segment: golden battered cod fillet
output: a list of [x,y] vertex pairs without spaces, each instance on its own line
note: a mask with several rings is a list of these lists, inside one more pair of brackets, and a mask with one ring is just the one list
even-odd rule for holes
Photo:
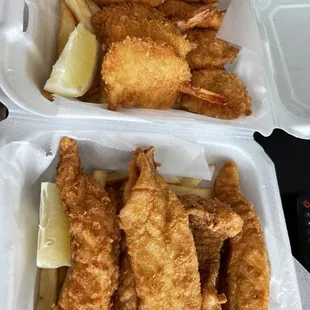
[[239,53],[239,49],[233,46],[230,46],[229,43],[216,37],[217,31],[210,29],[193,29],[185,32],[189,40],[198,46],[192,50],[188,53],[186,58],[192,70],[193,69],[213,69],[217,68],[220,69],[224,69],[224,63],[232,63]]
[[136,288],[140,301],[139,309],[155,310],[178,309],[201,309],[201,295],[197,256],[193,237],[189,227],[188,217],[181,203],[161,176],[157,173],[154,158],[154,147],[144,152],[138,149],[136,157],[136,164],[139,174],[136,184],[132,188],[131,193],[125,206],[120,213],[121,225],[126,234],[129,256],[136,280]]
[[228,240],[227,267],[227,273],[224,287],[228,302],[224,309],[235,310],[239,309],[254,310],[259,310],[268,309],[270,273],[267,253],[262,230],[259,219],[253,208],[252,204],[245,199],[239,184],[239,174],[237,166],[234,162],[227,162],[223,167],[216,179],[214,185],[214,193],[217,198],[224,203],[229,204],[232,209],[243,219],[244,223],[242,231],[236,236]]
[[105,7],[92,18],[92,22],[97,36],[101,42],[109,46],[114,42],[119,42],[125,40],[128,36],[131,37],[146,39],[150,39],[156,42],[165,43],[173,47],[176,54],[184,58],[189,51],[194,47],[179,30],[175,27],[173,23],[165,18],[163,14],[156,9],[135,3],[114,5]]
[[163,0],[93,0],[95,3],[102,7],[106,6],[110,4],[114,4],[133,3],[139,3],[150,6],[151,7],[155,7],[163,3],[165,1]]
[[136,290],[136,285],[135,276],[131,266],[128,253],[123,253],[120,259],[120,272],[119,285],[118,289],[116,293],[115,304],[113,307],[114,310],[137,310],[139,305],[139,299]]
[[[116,293],[115,300],[113,306],[113,310],[138,310],[139,304],[139,298],[137,294],[136,287],[136,282],[134,273],[130,263],[130,259],[127,250],[127,242],[126,237],[124,232],[122,232],[120,256],[120,268],[119,285]],[[132,180],[135,184],[136,180],[135,173],[130,173],[131,181],[126,183],[126,187],[130,186]],[[125,202],[128,198],[125,192],[121,206],[120,211],[123,207]],[[129,171],[131,171],[131,165],[130,163]],[[130,190],[131,192],[131,186]]]
[[191,112],[216,118],[223,119],[236,119],[243,115],[247,116],[251,114],[251,97],[249,96],[245,86],[239,78],[233,73],[220,70],[209,70],[192,71],[192,85],[202,87],[222,95],[227,99],[227,105],[221,105],[213,104],[189,95],[182,95],[182,99],[181,102],[183,106]]
[[114,207],[106,192],[95,179],[85,175],[82,170],[77,145],[73,139],[64,137],[60,143],[60,158],[57,170],[57,185],[60,190],[65,212],[68,215],[70,227],[72,260],[72,267],[65,283],[63,291],[58,304],[55,309],[62,310],[77,309],[81,310],[98,309],[110,309],[112,296],[117,288],[119,271],[118,264],[120,234],[119,221]]
[[165,16],[167,18],[173,21],[176,21],[186,19],[190,13],[191,14],[199,8],[203,6],[203,4],[199,3],[190,3],[192,4],[179,0],[167,0],[157,7],[158,10],[162,12]]
[[113,44],[104,59],[102,69],[102,77],[106,84],[106,90],[109,102],[109,108],[113,110],[118,106],[125,107],[138,107],[158,109],[167,109],[175,102],[180,85],[183,82],[190,81],[191,75],[188,63],[184,60],[176,56],[172,48],[165,44],[161,44],[148,40],[144,41],[136,38],[128,38],[122,42]]
[[220,267],[221,249],[226,239],[234,237],[241,231],[243,223],[242,218],[228,206],[222,203],[218,200],[206,199],[196,195],[185,195],[180,197],[181,202],[188,211],[189,215],[190,225],[194,238],[199,264],[199,269],[202,292],[202,310],[216,310],[221,309],[221,304],[226,303],[226,297],[222,294],[218,295],[217,290],[217,286]]

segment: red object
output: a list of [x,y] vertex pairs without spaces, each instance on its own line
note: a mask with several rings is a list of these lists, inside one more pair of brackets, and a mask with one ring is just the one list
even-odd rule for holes
[[310,208],[310,202],[306,200],[305,201],[304,199],[303,204],[305,208]]

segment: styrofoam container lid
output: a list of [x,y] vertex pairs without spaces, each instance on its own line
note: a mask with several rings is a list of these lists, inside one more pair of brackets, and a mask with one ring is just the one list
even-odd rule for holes
[[[310,93],[310,89],[307,85],[309,74],[310,53],[307,52],[310,24],[310,4],[308,0],[232,0],[218,36],[242,47],[239,57],[234,65],[228,69],[237,73],[247,87],[252,99],[253,115],[230,121],[215,119],[183,111],[173,110],[164,111],[141,109],[123,109],[118,112],[107,111],[103,104],[88,104],[57,97],[55,102],[51,103],[41,95],[40,91],[46,82],[53,64],[59,17],[59,0],[29,0],[14,0],[8,1],[0,0],[0,18],[1,22],[0,43],[0,85],[9,98],[25,110],[44,116],[63,118],[96,119],[113,121],[150,122],[176,124],[196,124],[226,127],[234,132],[242,130],[251,134],[256,131],[268,136],[275,128],[281,128],[298,137],[310,138],[310,105],[307,98]],[[220,0],[221,6],[225,7],[229,1]]]

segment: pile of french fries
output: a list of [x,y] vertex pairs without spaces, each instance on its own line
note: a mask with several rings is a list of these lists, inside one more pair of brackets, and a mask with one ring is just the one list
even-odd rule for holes
[[[39,286],[39,292],[37,301],[36,310],[42,310],[51,309],[52,305],[57,303],[59,297],[69,268],[67,267],[62,267],[57,269],[40,269]],[[187,177],[181,178],[174,176],[164,176],[165,180],[171,187],[178,197],[179,196],[190,194],[195,194],[207,199],[212,198],[212,189],[207,187],[201,187],[202,179],[190,178]],[[109,172],[105,170],[96,170],[89,176],[94,178],[103,188],[117,187],[121,195],[128,178],[128,173],[124,172],[119,172],[113,171]],[[214,165],[209,167],[212,175],[217,167]]]

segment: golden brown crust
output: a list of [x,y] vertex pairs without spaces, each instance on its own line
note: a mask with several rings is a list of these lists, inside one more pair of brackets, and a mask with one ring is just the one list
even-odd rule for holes
[[187,53],[194,47],[178,29],[174,26],[172,22],[164,18],[164,15],[156,9],[139,4],[131,3],[132,4],[113,5],[105,7],[92,18],[92,22],[97,36],[101,41],[109,46],[112,42],[119,42],[125,40],[127,36],[145,39],[151,38],[150,39],[156,42],[166,43],[173,47],[176,53],[185,59]]
[[138,3],[146,5],[153,7],[156,7],[164,2],[164,0],[93,0],[95,3],[102,7],[106,6],[110,4],[115,4],[132,3]]
[[[236,236],[242,230],[243,221],[231,208],[217,200],[205,199],[196,195],[184,195],[179,198],[188,211],[190,222],[190,226],[193,234],[198,257],[200,278],[202,290],[202,310],[214,310],[221,309],[221,304],[225,302],[226,298],[222,295],[218,295],[216,290],[220,266],[220,261],[221,257],[220,252],[224,242],[227,238]],[[194,211],[204,211],[200,215]]]
[[184,19],[176,22],[177,27],[182,31],[195,28],[197,27],[202,28],[209,28],[218,29],[220,28],[224,18],[226,12],[224,11],[219,11],[216,5],[210,4],[208,4],[196,10],[190,14]]
[[139,305],[139,299],[136,290],[136,285],[135,276],[131,266],[128,253],[123,253],[120,259],[120,271],[119,286],[116,295],[115,305],[113,307],[114,310],[137,310]]
[[180,0],[168,0],[164,2],[159,6],[156,8],[160,11],[165,15],[165,17],[171,20],[175,21],[187,18],[189,14],[193,13],[194,11],[203,6],[203,4],[199,3],[194,3],[190,4]]
[[227,307],[225,304],[225,309],[233,310],[242,309],[252,310],[261,309],[267,309],[269,300],[269,288],[270,274],[266,248],[260,223],[259,218],[256,214],[251,203],[246,200],[240,188],[238,168],[234,162],[227,162],[223,167],[215,181],[214,188],[214,192],[216,197],[223,202],[230,205],[233,210],[240,215],[244,222],[243,228],[240,234],[228,241],[227,266],[227,273],[224,288],[228,300]]
[[217,70],[202,70],[200,71],[192,71],[192,85],[202,87],[216,93],[223,95],[227,100],[227,104],[225,105],[213,104],[188,95],[182,95],[182,105],[190,111],[200,114],[216,118],[225,119],[234,119],[246,114],[247,115],[251,114],[247,109],[251,104],[251,99],[248,94],[245,86],[239,78],[233,73]]
[[237,57],[239,50],[238,48],[229,45],[229,43],[223,40],[216,38],[217,31],[210,29],[193,29],[185,32],[189,40],[198,46],[188,53],[186,58],[190,65],[191,69],[207,69],[214,68],[223,69],[224,63],[230,63]]
[[61,196],[65,211],[69,218],[71,239],[72,267],[70,271],[58,305],[55,309],[110,309],[111,298],[118,285],[118,263],[120,232],[119,227],[119,221],[117,217],[115,208],[112,204],[106,192],[94,179],[83,174],[81,167],[77,146],[74,140],[70,138],[63,138],[60,144],[60,160],[57,169],[57,185],[61,192]]
[[151,148],[145,152],[140,151],[137,155],[136,163],[139,170],[139,177],[131,192],[129,199],[120,214],[122,226],[126,233],[131,265],[135,273],[137,293],[140,298],[140,309],[201,309],[201,298],[197,256],[193,238],[186,213],[182,205],[170,188],[156,170],[156,165],[153,158],[155,149]]
[[189,67],[186,61],[176,56],[172,48],[162,43],[156,43],[150,40],[143,40],[135,38],[128,38],[122,42],[114,43],[105,57],[102,68],[102,76],[107,86],[106,89],[108,96],[110,109],[116,109],[117,106],[126,107],[137,107],[159,109],[168,109],[175,101],[180,84],[185,81],[189,81],[191,76]]

